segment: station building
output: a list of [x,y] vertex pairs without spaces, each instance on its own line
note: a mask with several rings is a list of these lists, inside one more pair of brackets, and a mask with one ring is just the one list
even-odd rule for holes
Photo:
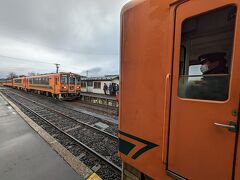
[[91,93],[100,94],[104,94],[103,87],[105,82],[109,88],[109,86],[110,83],[117,84],[119,84],[119,75],[104,75],[106,76],[96,77],[82,77],[81,80],[81,90],[82,92]]

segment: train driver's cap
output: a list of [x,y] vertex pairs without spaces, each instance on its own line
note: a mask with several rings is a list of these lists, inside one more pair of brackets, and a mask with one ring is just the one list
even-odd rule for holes
[[220,60],[225,60],[226,53],[224,52],[219,52],[215,53],[212,53],[204,54],[200,56],[199,57],[199,61],[202,63],[200,64],[204,64],[207,60],[208,61],[212,62]]

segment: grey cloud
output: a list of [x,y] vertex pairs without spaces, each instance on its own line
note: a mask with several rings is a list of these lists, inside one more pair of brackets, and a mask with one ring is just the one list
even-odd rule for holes
[[[119,26],[121,6],[128,0],[72,0],[16,0],[0,0],[0,36],[8,37],[17,41],[45,48],[49,52],[53,53],[57,57],[52,61],[58,61],[62,64],[62,68],[68,70],[74,67],[73,69],[77,69],[76,64],[81,68],[89,69],[101,66],[102,70],[96,73],[109,73],[113,71],[118,72],[119,40]],[[61,60],[57,58],[61,56]]]
[[91,76],[96,75],[94,76],[99,75],[100,72],[101,74],[102,68],[100,67],[94,67],[96,68],[92,68],[81,72],[82,75],[87,76],[85,75]]
[[57,0],[23,0],[19,1],[15,0],[2,0],[0,3],[0,32],[4,34],[6,33],[10,33],[21,40],[25,40],[54,48],[59,48],[64,50],[77,51],[84,54],[93,53],[92,50],[96,53],[118,53],[117,44],[113,45],[112,41],[118,42],[119,34],[119,16],[120,8],[124,1],[122,0],[117,1],[105,0]]

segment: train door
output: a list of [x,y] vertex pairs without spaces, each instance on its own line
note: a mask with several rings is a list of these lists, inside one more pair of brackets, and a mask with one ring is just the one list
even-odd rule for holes
[[58,76],[54,76],[54,94],[57,94],[58,90]]
[[25,83],[26,81],[25,86],[25,90],[29,89],[28,88],[29,80],[28,78],[25,78]]
[[198,1],[187,1],[176,8],[175,33],[173,59],[172,86],[171,99],[170,122],[168,151],[167,162],[167,174],[176,179],[213,180],[211,179],[225,180],[234,179],[238,128],[238,117],[240,85],[239,71],[240,69],[240,30],[235,23],[239,21],[239,15],[237,7],[240,2],[239,0],[216,0],[212,1],[206,0],[200,0]]

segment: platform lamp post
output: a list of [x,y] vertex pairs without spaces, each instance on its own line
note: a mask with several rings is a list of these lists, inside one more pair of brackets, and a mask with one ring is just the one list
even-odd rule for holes
[[60,72],[59,71],[59,66],[61,65],[56,63],[55,66],[56,64],[56,73]]

